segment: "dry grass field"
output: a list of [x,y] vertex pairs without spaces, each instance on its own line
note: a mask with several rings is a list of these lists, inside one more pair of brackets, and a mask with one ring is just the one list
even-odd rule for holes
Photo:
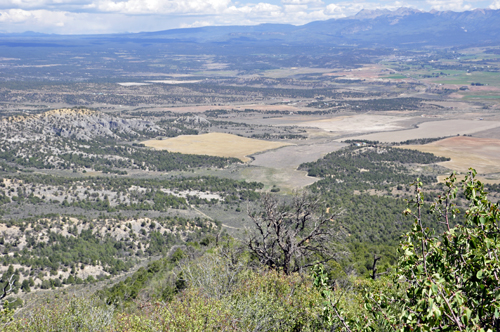
[[444,120],[442,121],[435,121],[425,122],[418,125],[418,128],[406,130],[401,130],[377,133],[353,137],[350,139],[360,139],[384,142],[399,142],[413,139],[430,138],[434,138],[470,134],[486,130],[500,127],[500,121],[476,120]]
[[277,142],[253,139],[222,133],[209,133],[201,135],[185,135],[163,140],[150,140],[143,142],[146,146],[161,150],[167,150],[171,152],[178,152],[187,154],[208,155],[212,156],[231,157],[237,158],[245,162],[252,160],[246,157],[255,153],[278,148],[284,146],[291,145],[288,143]]
[[459,136],[461,137],[453,137],[423,145],[415,145],[403,146],[400,148],[410,149],[414,149],[419,151],[432,153],[439,156],[450,157],[450,161],[439,163],[443,166],[459,172],[466,172],[470,166],[475,168],[481,176],[481,180],[487,182],[500,182],[499,173],[500,175],[500,140],[495,139],[468,137]]

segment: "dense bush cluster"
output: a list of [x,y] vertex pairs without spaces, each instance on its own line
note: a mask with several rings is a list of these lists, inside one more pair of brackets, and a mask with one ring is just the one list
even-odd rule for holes
[[[359,146],[353,145],[328,154],[323,158],[315,162],[302,164],[299,169],[306,170],[310,176],[323,177],[310,186],[311,190],[322,195],[328,207],[341,207],[344,211],[342,221],[349,235],[347,241],[352,252],[350,262],[358,273],[367,275],[373,263],[374,252],[381,257],[380,264],[381,268],[385,269],[396,262],[396,248],[402,234],[411,228],[412,222],[401,215],[401,211],[406,207],[406,198],[410,197],[412,193],[409,187],[401,185],[411,183],[418,176],[427,186],[436,182],[436,177],[412,172],[412,165],[427,165],[448,159],[417,151],[378,145],[370,143],[365,146]],[[430,192],[426,197],[426,203],[423,208],[428,212],[434,192]],[[436,229],[440,229],[440,224],[432,222],[428,224]]]
[[400,164],[428,164],[450,160],[449,158],[437,157],[430,153],[421,152],[413,150],[392,148],[393,147],[376,147],[361,148],[352,147],[327,154],[325,157],[315,162],[301,164],[300,169],[307,170],[309,176],[322,177],[334,177],[347,182],[367,182],[372,185],[390,183],[408,183],[411,179],[411,175],[407,174],[407,168]]

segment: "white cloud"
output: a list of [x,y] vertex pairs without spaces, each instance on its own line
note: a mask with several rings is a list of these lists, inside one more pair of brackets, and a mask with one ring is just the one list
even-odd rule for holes
[[319,0],[281,0],[282,5],[283,4],[292,5],[302,5],[315,4],[313,5],[323,4],[323,1]]
[[68,13],[43,10],[28,11],[21,9],[8,9],[10,10],[0,11],[0,22],[5,23],[11,23],[16,24],[29,22],[44,26],[51,25],[55,24],[59,26],[64,26],[64,23],[72,19],[67,16]]
[[267,3],[259,3],[255,5],[248,4],[240,7],[232,6],[228,8],[224,12],[224,14],[233,15],[242,15],[248,18],[257,18],[260,22],[262,18],[270,19],[268,18],[276,18],[285,16],[282,10],[282,7],[275,5]]
[[293,12],[303,12],[307,11],[308,7],[307,5],[284,5],[283,7],[284,11],[288,13]]
[[47,33],[70,34],[94,34],[124,31],[130,30],[130,22],[125,21],[123,17],[119,17],[115,15],[105,14],[74,13],[61,11],[37,10],[10,9],[8,10],[0,10],[0,30],[7,32],[14,32],[35,31]]
[[196,21],[190,24],[182,23],[180,26],[180,28],[188,28],[201,27],[214,25],[214,23],[210,21]]
[[493,1],[489,7],[491,9],[497,10],[500,9],[500,0],[496,0],[494,1]]
[[90,4],[93,0],[0,0],[0,8],[7,9],[56,9],[56,7],[59,11],[70,8],[78,9],[86,5]]
[[325,14],[330,15],[335,15],[342,14],[343,12],[343,8],[335,4],[330,4],[326,7],[325,12]]
[[461,11],[468,10],[472,9],[472,6],[468,4],[464,4],[464,0],[426,0],[427,3],[431,5],[431,9],[439,11],[444,11],[448,10],[455,11]]
[[231,2],[231,0],[131,0],[123,1],[99,0],[98,2],[93,4],[97,10],[104,12],[115,12],[127,14],[205,14],[203,15],[221,13],[226,9]]
[[11,9],[9,10],[0,12],[0,22],[5,23],[15,23],[24,22],[32,18],[33,14],[31,12],[20,9]]

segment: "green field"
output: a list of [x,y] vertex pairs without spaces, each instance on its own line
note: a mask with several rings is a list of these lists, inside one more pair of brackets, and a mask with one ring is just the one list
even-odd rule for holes
[[407,76],[401,75],[393,75],[389,76],[386,76],[381,78],[390,79],[403,79],[407,78]]
[[436,80],[433,80],[433,83],[446,84],[471,85],[469,84],[473,83],[481,83],[486,85],[495,86],[500,86],[500,74],[493,72],[474,72],[470,73],[462,72],[461,74],[457,74],[445,78],[441,77]]
[[500,99],[500,95],[467,95],[463,97],[467,99],[473,99],[477,98],[484,99]]

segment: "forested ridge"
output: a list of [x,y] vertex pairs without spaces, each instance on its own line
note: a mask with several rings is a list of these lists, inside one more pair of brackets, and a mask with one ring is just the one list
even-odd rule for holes
[[[417,177],[432,189],[426,195],[427,204],[423,207],[429,212],[431,201],[436,194],[435,190],[440,187],[435,188],[436,176],[424,174],[413,171],[412,165],[430,165],[447,159],[428,153],[376,144],[371,144],[359,147],[353,144],[348,147],[328,154],[315,162],[302,164],[299,169],[308,171],[308,175],[322,178],[310,186],[310,190],[322,196],[327,207],[341,207],[343,211],[342,220],[348,235],[346,239],[351,252],[350,264],[361,274],[367,275],[373,263],[373,255],[378,253],[381,257],[380,263],[381,269],[385,269],[392,265],[396,262],[396,248],[403,233],[411,227],[412,221],[401,214],[413,192],[410,185]],[[435,228],[439,229],[440,225],[433,220],[430,224]]]

